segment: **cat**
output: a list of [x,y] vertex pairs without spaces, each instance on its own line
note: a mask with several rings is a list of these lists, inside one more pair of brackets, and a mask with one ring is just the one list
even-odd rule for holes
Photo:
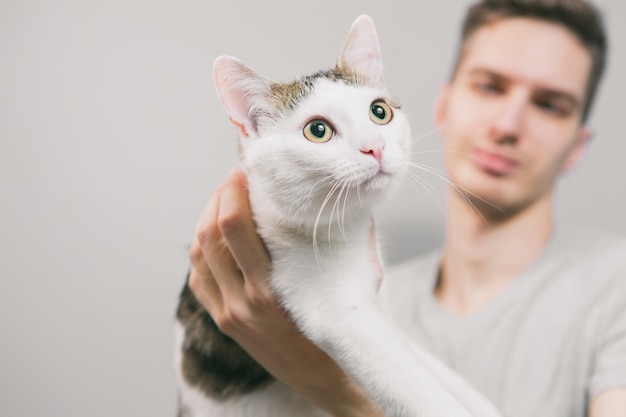
[[[489,403],[450,370],[417,346],[412,345],[394,325],[386,320],[376,306],[378,270],[370,254],[370,228],[373,205],[395,187],[409,167],[411,135],[407,117],[385,89],[379,43],[373,21],[367,16],[358,17],[350,30],[336,66],[287,84],[276,83],[260,76],[235,58],[221,56],[214,63],[214,84],[222,105],[239,131],[242,166],[248,177],[250,202],[258,231],[271,254],[273,269],[269,282],[282,304],[305,335],[329,354],[360,387],[373,403],[387,416],[495,417],[499,415]],[[181,294],[177,314],[176,361],[180,417],[328,417],[327,413],[302,398],[274,379],[233,341],[221,333],[186,284]]]

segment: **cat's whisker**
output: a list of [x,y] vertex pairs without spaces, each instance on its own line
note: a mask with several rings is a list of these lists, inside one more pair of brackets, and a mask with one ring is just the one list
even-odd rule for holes
[[429,167],[422,164],[410,162],[410,165],[423,171],[428,172],[442,180],[456,191],[473,210],[480,215],[484,222],[486,222],[486,220],[474,203],[471,200],[470,196],[482,202],[503,213],[505,213],[505,211],[491,202],[464,188],[454,181],[449,178],[445,172],[433,167]]
[[340,232],[345,235],[342,225],[339,220],[340,220],[339,215],[339,203],[344,192],[346,187],[346,180],[342,180],[339,185],[340,187],[339,192],[336,197],[332,207],[328,227],[328,235],[329,247],[332,243],[332,232],[333,218],[335,211],[337,214],[337,221]]
[[415,180],[418,184],[422,186],[424,190],[428,193],[438,206],[442,213],[445,211],[440,201],[443,197],[440,191],[435,188],[431,183],[421,178],[418,174],[411,171],[407,172],[408,177]]
[[412,151],[410,154],[411,156],[427,154],[434,153],[446,153],[451,154],[466,155],[465,153],[453,150],[438,149],[434,149],[432,150],[416,151]]
[[331,175],[329,175],[325,177],[315,182],[315,183],[310,187],[314,189],[316,187],[321,183],[325,181],[328,181],[332,183],[333,176]]
[[415,138],[412,138],[412,142],[416,143],[436,133],[446,129],[454,125],[452,124],[454,123],[449,123],[445,125],[440,127],[439,127],[427,132],[420,135]]
[[[337,180],[332,183],[331,188],[324,199],[320,208],[314,224],[313,231],[313,246],[316,259],[319,265],[321,263],[321,256],[319,250],[317,235],[318,226],[322,216],[325,208],[332,196],[338,188],[342,181]],[[331,216],[332,218],[332,211]]]
[[[348,201],[348,195],[350,191],[349,181],[345,179],[342,183],[342,187],[339,194],[337,198],[337,222],[341,235],[347,243],[349,239],[346,232],[345,225],[345,216],[346,208]],[[341,206],[341,217],[340,214],[340,204]],[[344,202],[341,205],[341,200]]]
[[350,187],[346,187],[346,192],[344,198],[342,212],[340,226],[341,224],[341,230],[344,238],[347,242],[349,240],[346,235],[345,230],[345,216],[346,208],[348,201],[350,191]]
[[[480,159],[473,155],[467,152],[463,152],[454,150],[447,150],[441,149],[439,150],[434,150],[431,152],[437,152],[453,154],[459,155],[470,159],[476,162],[480,162]],[[416,153],[412,152],[411,155],[414,155],[420,153],[418,152]]]
[[357,185],[356,189],[357,193],[357,200],[361,206],[363,205],[362,198],[361,200],[360,187],[361,189],[360,185]]
[[421,164],[413,162],[409,164],[413,167],[429,173],[444,181],[444,182],[457,191],[466,202],[469,206],[470,205],[474,210],[479,211],[469,198],[469,195],[472,195],[485,202],[488,203],[487,201],[470,192],[449,178],[445,172],[433,167],[431,167]]

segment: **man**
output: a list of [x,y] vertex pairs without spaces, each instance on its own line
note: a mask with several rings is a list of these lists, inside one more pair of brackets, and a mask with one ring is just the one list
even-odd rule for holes
[[[614,417],[626,415],[626,243],[618,239],[559,230],[552,217],[554,188],[558,177],[578,163],[591,136],[585,123],[604,64],[605,42],[601,21],[592,7],[580,0],[485,0],[470,9],[464,25],[462,42],[453,76],[442,89],[436,105],[435,118],[444,138],[447,171],[458,187],[449,189],[446,239],[442,251],[410,261],[387,271],[381,289],[381,304],[396,323],[484,393],[507,416],[573,416]],[[251,220],[243,174],[236,170],[215,193],[201,218],[192,252],[191,289],[221,327],[276,377],[336,416],[379,415],[332,361],[298,332],[280,309],[265,280],[272,266]]]

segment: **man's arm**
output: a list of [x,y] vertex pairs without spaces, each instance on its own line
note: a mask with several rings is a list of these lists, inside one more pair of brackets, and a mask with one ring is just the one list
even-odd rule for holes
[[192,265],[189,282],[190,287],[199,301],[209,312],[220,329],[233,339],[273,375],[299,393],[335,416],[352,417],[381,416],[332,359],[300,333],[274,297],[267,281],[271,268],[269,256],[255,228],[249,207],[246,178],[242,172],[236,170],[216,191],[201,217],[190,255]]
[[594,398],[591,403],[589,409],[589,417],[622,417],[626,416],[626,388],[622,389],[614,389],[605,391]]

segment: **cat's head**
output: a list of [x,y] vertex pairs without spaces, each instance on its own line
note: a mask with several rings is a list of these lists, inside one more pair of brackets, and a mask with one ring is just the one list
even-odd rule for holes
[[373,21],[367,16],[361,16],[353,24],[335,68],[307,76],[288,84],[276,83],[259,75],[235,58],[222,56],[214,63],[214,82],[220,100],[240,134],[240,146],[243,166],[248,174],[251,199],[281,217],[281,221],[301,225],[326,224],[343,216],[369,212],[371,206],[408,168],[410,140],[409,124],[404,114],[391,98],[384,85],[380,48]]

